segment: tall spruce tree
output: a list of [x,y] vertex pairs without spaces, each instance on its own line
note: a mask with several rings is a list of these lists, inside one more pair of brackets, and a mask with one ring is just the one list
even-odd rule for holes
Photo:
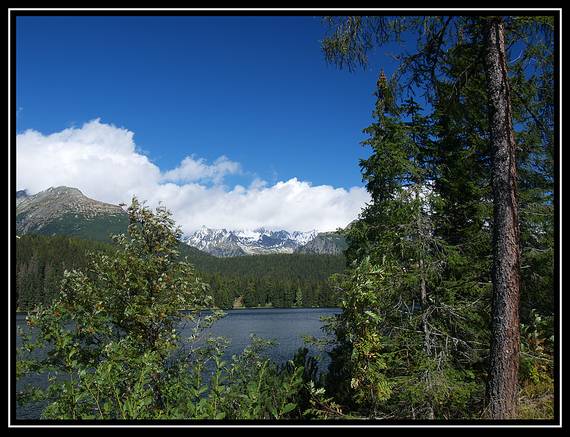
[[474,330],[481,325],[477,320],[477,298],[461,294],[466,287],[450,290],[443,276],[453,249],[435,231],[434,211],[441,200],[435,191],[433,181],[434,163],[428,153],[432,148],[432,121],[423,115],[420,106],[411,99],[395,105],[385,77],[381,74],[378,83],[375,123],[364,131],[371,137],[364,143],[372,148],[372,155],[361,162],[363,176],[372,199],[348,233],[350,273],[339,277],[339,287],[343,293],[343,313],[330,327],[336,335],[337,347],[333,350],[328,389],[336,394],[339,401],[366,416],[379,418],[398,417],[427,419],[461,417],[482,397],[480,378],[471,371],[475,354]]
[[[326,18],[334,31],[322,43],[327,60],[352,70],[359,65],[365,66],[368,60],[367,53],[372,47],[417,34],[416,53],[399,55],[400,65],[393,78],[399,92],[421,89],[428,104],[432,105],[441,130],[439,140],[449,147],[443,155],[434,148],[432,156],[441,157],[435,190],[442,190],[443,210],[448,215],[438,220],[439,232],[443,232],[447,241],[463,252],[469,227],[482,237],[479,249],[484,249],[486,237],[485,228],[493,227],[493,243],[493,294],[492,339],[487,397],[490,417],[499,419],[513,417],[516,413],[516,402],[519,332],[520,241],[518,228],[517,165],[515,135],[513,124],[513,114],[533,119],[522,126],[522,130],[541,129],[542,146],[552,144],[544,125],[551,126],[551,121],[541,121],[541,117],[552,115],[548,110],[538,111],[531,105],[538,100],[548,101],[552,93],[545,84],[551,84],[548,56],[535,52],[529,40],[537,36],[547,43],[552,40],[553,17],[332,17]],[[452,164],[453,146],[457,157],[471,156],[463,167],[475,176],[466,200],[472,202],[472,210],[482,212],[471,217],[465,216],[463,226],[457,226],[466,210],[465,202],[452,200],[453,191],[470,187],[464,176],[458,185],[450,178],[462,165]],[[526,95],[515,90],[518,108],[513,109],[511,90],[513,80],[508,71],[505,38],[509,47],[518,45],[521,50],[521,60],[516,59],[508,66],[518,72]],[[465,108],[466,89],[476,90],[480,95],[469,103],[473,107],[466,114],[477,114],[478,122],[464,131],[453,132],[454,126],[462,126],[455,121],[465,117],[456,111]],[[542,62],[536,68],[545,91],[528,85],[532,81],[521,62],[539,58]],[[494,220],[485,220],[486,186],[479,184],[486,172],[493,190]],[[361,232],[361,243],[349,249],[349,256],[358,255],[367,244],[367,236]],[[481,122],[481,113],[489,115],[488,123]],[[458,55],[463,51],[471,54],[469,59]],[[469,163],[476,163],[475,167],[469,171]],[[460,66],[457,62],[460,58],[465,62]],[[480,148],[477,143],[489,145]],[[533,171],[538,166],[530,164]]]

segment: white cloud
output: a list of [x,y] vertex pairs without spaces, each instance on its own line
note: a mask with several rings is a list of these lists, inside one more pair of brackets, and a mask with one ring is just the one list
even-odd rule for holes
[[84,124],[81,128],[70,128],[46,136],[36,131],[29,130],[17,135],[16,146],[16,172],[17,187],[27,188],[32,194],[52,186],[65,185],[81,189],[87,196],[113,203],[118,203],[141,189],[146,192],[151,191],[160,177],[160,169],[145,156],[136,152],[132,132],[124,129],[102,123],[97,119]]
[[241,165],[222,155],[210,165],[202,158],[188,156],[174,169],[163,172],[145,156],[138,152],[130,130],[103,123],[97,119],[84,124],[81,128],[70,128],[47,136],[32,129],[17,135],[16,177],[18,190],[26,188],[31,194],[53,186],[65,185],[78,188],[91,198],[115,204],[122,202],[129,203],[133,194],[153,207],[161,202],[172,211],[177,222],[187,234],[203,225],[213,228],[253,228],[264,226],[269,228],[305,231],[315,229],[323,231],[344,227],[357,216],[370,197],[363,187],[354,187],[348,190],[327,185],[314,186],[310,183],[293,178],[270,185],[257,177],[246,187],[239,185],[229,189],[222,184],[225,175],[244,174]]
[[191,182],[200,181],[204,182],[211,181],[217,184],[221,183],[225,176],[231,174],[240,174],[242,171],[239,163],[229,160],[226,156],[222,155],[214,161],[213,165],[208,165],[204,159],[197,159],[193,156],[186,157],[175,169],[167,171],[163,176],[163,181]]

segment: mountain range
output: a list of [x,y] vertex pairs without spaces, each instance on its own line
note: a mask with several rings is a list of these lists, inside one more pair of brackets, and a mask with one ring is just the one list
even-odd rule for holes
[[318,233],[317,231],[303,232],[290,232],[283,230],[269,230],[264,228],[260,228],[252,230],[241,230],[211,229],[203,227],[192,234],[185,239],[186,243],[199,249],[216,256],[263,255],[261,254],[284,253],[292,253],[316,237]]
[[[60,186],[50,188],[31,196],[24,190],[16,191],[16,234],[68,235],[88,239],[110,241],[110,235],[127,232],[128,218],[126,211],[119,206],[98,201],[87,197],[77,188]],[[272,230],[261,228],[250,230],[211,229],[204,226],[198,230],[184,237],[183,241],[190,246],[217,257],[222,257],[284,253],[339,254],[346,248],[346,242],[342,232],[332,232],[320,233],[315,230],[307,232],[279,230]]]

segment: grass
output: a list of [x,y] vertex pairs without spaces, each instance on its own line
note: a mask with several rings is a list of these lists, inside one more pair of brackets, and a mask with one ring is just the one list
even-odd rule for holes
[[549,378],[538,382],[528,382],[524,384],[519,393],[519,400],[518,419],[537,420],[554,419],[554,387],[552,379]]

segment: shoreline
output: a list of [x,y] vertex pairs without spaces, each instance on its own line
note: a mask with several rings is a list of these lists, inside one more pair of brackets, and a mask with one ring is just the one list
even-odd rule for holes
[[[237,310],[235,311],[246,310],[290,310],[313,309],[318,309],[322,310],[331,309],[343,309],[337,305],[337,307],[331,306],[327,306],[325,307],[244,307],[226,308],[228,309],[220,308],[209,308],[201,310],[203,311],[212,311],[217,310],[226,311]],[[16,316],[23,315],[27,315],[30,311],[20,311],[16,310]],[[184,311],[192,311],[190,310],[181,310]]]

